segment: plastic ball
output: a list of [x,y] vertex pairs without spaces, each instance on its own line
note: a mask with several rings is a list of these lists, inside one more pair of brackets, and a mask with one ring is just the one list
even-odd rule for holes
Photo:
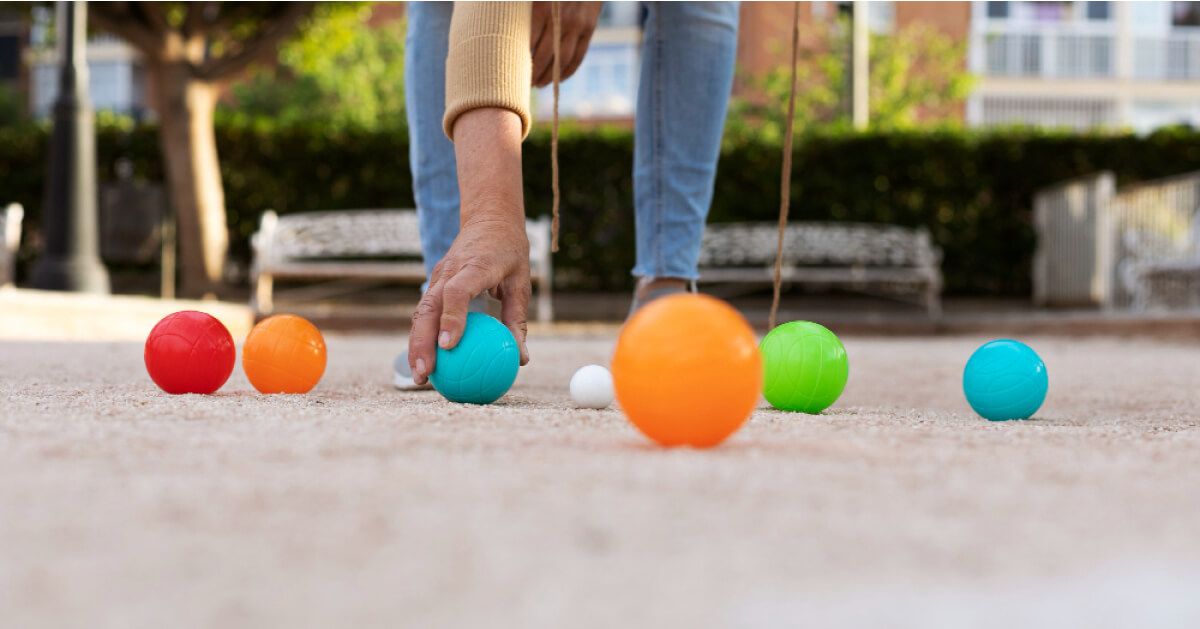
[[764,396],[771,405],[778,409],[816,414],[829,407],[839,398],[847,383],[849,367],[845,348],[835,334],[820,324],[804,321],[794,321],[778,326],[764,337],[760,346],[764,362]]
[[605,409],[612,403],[614,395],[612,375],[605,367],[593,364],[582,367],[571,378],[569,387],[571,398],[579,408]]
[[757,404],[762,384],[762,363],[753,330],[739,313],[725,302],[704,295],[676,294],[655,300],[642,307],[626,322],[619,336],[612,363],[612,371],[617,399],[628,418],[643,434],[663,446],[711,447],[719,444],[744,424]]
[[438,347],[435,367],[429,378],[435,389],[450,401],[462,403],[487,404],[494,402],[506,393],[515,381],[520,363],[520,353],[515,337],[501,322],[484,313],[470,312],[467,316],[463,336],[455,347],[449,350]]
[[154,326],[145,343],[144,360],[149,376],[163,391],[173,394],[195,393],[208,394],[215,392],[227,381],[232,372],[236,358],[234,342],[227,328],[215,318],[205,313],[194,311],[181,311],[167,316]]
[[249,381],[260,393],[306,393],[316,386],[325,370],[328,355],[324,339],[316,326],[299,316],[285,314],[272,316],[256,324],[247,337],[243,347],[243,367]]
[[1048,390],[1048,374],[1044,363],[1034,350],[1025,344],[1014,340],[1003,339],[989,342],[977,349],[968,360],[963,374],[963,388],[967,401],[978,414],[991,421],[998,421],[1029,418],[1038,410],[1044,401]]

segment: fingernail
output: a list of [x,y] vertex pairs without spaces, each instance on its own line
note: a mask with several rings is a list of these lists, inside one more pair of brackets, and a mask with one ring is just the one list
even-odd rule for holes
[[415,370],[416,374],[422,376],[426,375],[426,364],[423,358],[418,358],[415,363]]
[[449,347],[450,341],[450,335],[448,331],[440,331],[438,342],[440,347],[444,349]]

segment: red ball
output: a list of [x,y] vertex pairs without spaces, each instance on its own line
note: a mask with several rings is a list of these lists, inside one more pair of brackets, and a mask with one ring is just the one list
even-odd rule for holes
[[152,329],[145,344],[144,357],[146,368],[153,381],[167,393],[176,394],[191,393],[210,394],[219,389],[230,377],[235,363],[235,347],[231,334],[222,323],[210,315],[195,311],[182,311],[167,316]]

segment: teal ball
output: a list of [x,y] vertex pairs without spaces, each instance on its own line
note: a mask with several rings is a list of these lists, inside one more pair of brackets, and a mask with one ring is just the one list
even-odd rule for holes
[[804,321],[795,321],[780,325],[765,336],[760,345],[764,366],[764,396],[771,405],[778,409],[816,414],[830,406],[841,396],[848,379],[849,365],[845,348],[835,334],[820,324]]
[[981,416],[992,421],[1023,419],[1030,417],[1040,408],[1045,399],[1048,389],[1048,374],[1044,363],[1035,351],[1027,345],[1018,341],[1003,339],[986,343],[974,352],[965,366],[963,378],[963,390],[968,403]]
[[455,347],[449,350],[438,348],[435,367],[429,379],[437,391],[450,401],[475,404],[489,404],[503,396],[510,388],[516,379],[520,362],[520,352],[516,340],[507,327],[493,317],[483,313],[471,312],[467,317],[463,336]]

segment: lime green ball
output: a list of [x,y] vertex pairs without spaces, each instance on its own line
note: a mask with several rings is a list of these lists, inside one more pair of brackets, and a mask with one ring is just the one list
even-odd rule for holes
[[795,321],[780,325],[765,336],[760,344],[764,367],[764,396],[772,406],[781,410],[798,411],[814,414],[819,413],[834,403],[844,390],[848,377],[849,364],[845,348],[835,334],[820,324],[804,321]]

